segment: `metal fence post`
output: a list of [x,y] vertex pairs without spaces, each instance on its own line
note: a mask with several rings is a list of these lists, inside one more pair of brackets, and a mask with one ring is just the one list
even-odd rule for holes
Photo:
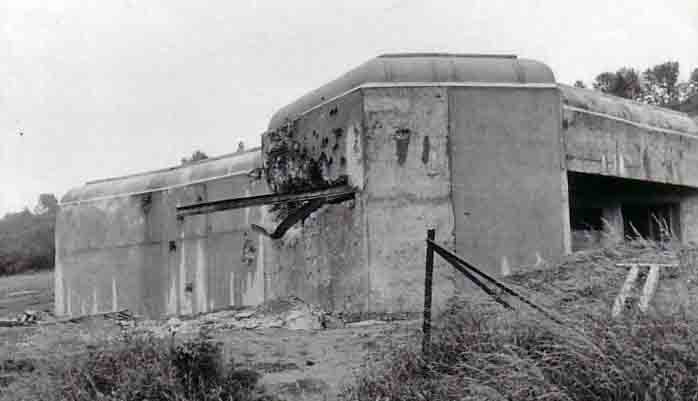
[[423,336],[422,349],[423,355],[427,355],[430,347],[431,339],[431,317],[432,295],[433,272],[434,264],[434,251],[430,241],[435,241],[435,230],[430,228],[427,232],[427,238],[425,278],[424,302],[423,321]]

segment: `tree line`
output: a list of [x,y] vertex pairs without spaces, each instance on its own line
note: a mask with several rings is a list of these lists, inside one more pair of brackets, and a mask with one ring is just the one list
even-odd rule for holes
[[55,252],[54,237],[56,216],[58,209],[58,201],[54,194],[41,194],[35,207],[31,211],[27,208],[19,212],[6,214],[0,220],[0,275],[16,274],[49,269],[53,269]]
[[[623,67],[614,72],[602,72],[595,77],[592,83],[594,89],[617,96],[645,103],[668,108],[676,108],[681,104],[685,102],[692,96],[698,94],[698,67],[690,73],[687,81],[679,81],[680,67],[679,62],[673,61],[668,61],[646,69],[641,72],[635,68]],[[585,88],[586,84],[579,79],[573,86]]]

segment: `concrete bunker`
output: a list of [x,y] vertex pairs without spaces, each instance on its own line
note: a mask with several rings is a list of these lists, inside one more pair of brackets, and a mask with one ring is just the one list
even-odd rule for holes
[[563,109],[562,134],[568,178],[572,251],[607,245],[611,242],[638,237],[659,241],[676,240],[695,243],[697,219],[694,210],[698,184],[695,157],[698,135],[698,123],[688,115],[611,96],[588,90],[559,85]]
[[[293,295],[329,310],[352,312],[394,312],[419,310],[422,300],[426,229],[436,228],[437,239],[492,275],[539,268],[576,248],[600,245],[601,239],[580,243],[579,231],[599,232],[601,218],[615,222],[625,232],[623,214],[651,238],[657,230],[643,219],[648,213],[666,216],[682,241],[698,241],[698,228],[698,123],[687,116],[557,84],[550,68],[539,62],[507,56],[444,54],[394,54],[377,57],[279,110],[271,119],[260,149],[169,169],[93,182],[70,191],[62,200],[56,228],[56,313],[64,316],[125,309],[150,316],[200,313],[231,306],[252,305],[277,297]],[[451,270],[437,268],[435,282],[436,305],[467,287]],[[286,201],[234,209],[213,209],[185,217],[179,213],[187,205],[204,210],[204,205],[237,201],[255,196]],[[311,203],[291,196],[337,190],[332,202]],[[290,221],[278,235],[269,235]],[[595,196],[597,190],[607,191],[607,196]]]

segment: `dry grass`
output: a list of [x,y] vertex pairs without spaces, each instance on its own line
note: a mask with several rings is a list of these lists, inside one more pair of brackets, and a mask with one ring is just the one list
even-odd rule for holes
[[510,282],[539,302],[557,311],[570,327],[562,327],[526,311],[507,312],[492,303],[474,304],[456,299],[440,317],[431,350],[424,356],[416,344],[394,348],[358,378],[342,395],[345,400],[627,400],[698,400],[698,321],[681,311],[670,315],[629,313],[620,319],[610,319],[610,305],[626,273],[614,265],[620,260],[666,260],[676,257],[671,246],[643,241],[635,241],[615,248],[575,255],[557,268],[509,278]]
[[234,368],[233,361],[223,361],[220,345],[202,337],[178,345],[149,337],[137,338],[126,336],[111,343],[103,343],[84,354],[69,358],[49,360],[42,366],[34,366],[32,374],[24,376],[0,391],[0,400],[90,401],[94,400],[117,401],[163,400],[240,401],[258,401],[271,399],[258,384],[261,375],[254,371]]

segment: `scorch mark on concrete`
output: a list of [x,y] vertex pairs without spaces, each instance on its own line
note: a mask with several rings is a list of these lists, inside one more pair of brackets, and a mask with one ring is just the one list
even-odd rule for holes
[[423,141],[422,153],[422,157],[421,159],[424,164],[426,164],[429,162],[430,152],[430,143],[429,136],[424,136]]
[[404,165],[405,161],[406,161],[409,147],[411,133],[409,129],[401,128],[396,130],[393,136],[395,140],[396,144],[396,151],[397,161],[400,166]]

